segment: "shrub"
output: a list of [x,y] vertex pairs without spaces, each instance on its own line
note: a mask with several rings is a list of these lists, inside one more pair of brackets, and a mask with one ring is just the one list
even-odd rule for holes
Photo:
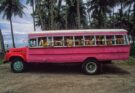
[[135,44],[133,44],[131,45],[130,56],[131,56],[135,57]]

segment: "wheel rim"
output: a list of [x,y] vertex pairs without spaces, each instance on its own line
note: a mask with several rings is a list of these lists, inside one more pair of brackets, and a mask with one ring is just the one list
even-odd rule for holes
[[97,66],[95,62],[88,62],[86,65],[86,71],[89,73],[95,73],[97,69]]
[[23,70],[23,63],[20,61],[16,61],[13,66],[14,68],[14,70],[19,71]]

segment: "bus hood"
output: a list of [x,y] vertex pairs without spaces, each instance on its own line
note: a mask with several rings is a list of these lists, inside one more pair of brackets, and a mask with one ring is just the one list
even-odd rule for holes
[[11,48],[10,47],[9,52],[25,52],[27,49],[27,47],[22,47],[20,48]]

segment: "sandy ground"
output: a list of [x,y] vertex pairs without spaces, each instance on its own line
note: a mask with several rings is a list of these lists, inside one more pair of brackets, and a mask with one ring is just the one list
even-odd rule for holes
[[114,62],[114,64],[105,65],[104,64],[102,73],[97,75],[84,75],[81,71],[80,65],[55,65],[57,64],[49,65],[38,65],[30,67],[30,68],[27,72],[23,73],[15,74],[17,73],[12,73],[10,70],[10,64],[4,64],[0,65],[0,93],[135,93],[135,65],[130,65],[118,63]]

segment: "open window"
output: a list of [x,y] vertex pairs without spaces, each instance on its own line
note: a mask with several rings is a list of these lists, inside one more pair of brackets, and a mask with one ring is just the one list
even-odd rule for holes
[[36,47],[37,43],[36,38],[33,38],[29,39],[29,47]]
[[84,44],[83,36],[75,36],[75,46],[83,46]]
[[114,45],[115,43],[114,35],[107,35],[106,37],[106,41],[107,45]]
[[103,35],[98,35],[100,36],[96,36],[96,44],[99,45],[105,45],[105,36]]
[[64,45],[70,47],[72,47],[74,44],[73,40],[73,36],[65,36],[64,39]]
[[63,37],[61,36],[57,36],[53,38],[54,43],[52,44],[55,46],[63,46]]
[[38,46],[40,47],[44,47],[48,46],[47,38],[45,37],[39,37],[38,40]]
[[123,35],[116,35],[116,44],[124,44],[125,39]]
[[84,39],[85,45],[86,46],[88,46],[95,45],[95,41],[94,36],[85,36],[85,41]]

